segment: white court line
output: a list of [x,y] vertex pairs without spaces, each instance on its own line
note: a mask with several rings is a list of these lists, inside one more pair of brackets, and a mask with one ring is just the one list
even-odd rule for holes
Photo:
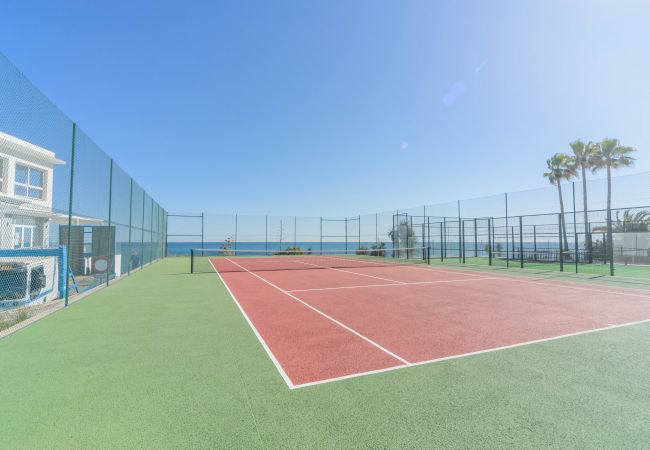
[[244,310],[227,284],[224,280],[219,272],[214,265],[212,259],[208,259],[210,263],[233,300],[246,320],[274,365],[289,388],[294,390],[295,386],[286,373],[273,353]]
[[579,286],[575,286],[571,285],[571,282],[563,282],[549,283],[526,280],[508,277],[494,277],[496,278],[511,281],[522,283],[533,284],[547,286],[559,288],[566,288],[585,291],[594,292],[602,294],[613,294],[618,295],[635,297],[639,298],[650,299],[650,296],[646,295],[637,294],[632,292],[626,292],[607,290],[587,288]]
[[[650,322],[650,319],[615,325],[611,323],[604,327],[547,338],[519,343],[507,346],[497,347],[478,351],[411,363],[395,355],[396,359],[403,361],[403,365],[363,372],[311,382],[296,385],[292,383],[273,354],[236,299],[215,267],[217,274],[251,327],[284,380],[290,389],[295,389],[323,384],[380,373],[388,372],[409,367],[424,365],[482,354],[550,341],[619,328]],[[496,274],[500,276],[470,279],[465,281],[471,281],[488,279],[509,280],[524,283],[555,287],[563,287],[600,293],[607,293],[646,298],[650,297],[632,293],[586,288],[578,286],[572,286],[570,280],[564,284],[560,282],[550,283],[522,280]],[[310,305],[253,273],[233,261],[228,260],[232,263],[295,299],[306,306],[327,317],[343,327],[393,356],[392,353],[346,326],[326,315]],[[409,267],[433,272],[448,273],[471,276],[476,275],[476,272],[466,272],[462,270],[442,270],[432,267],[427,267],[404,265],[400,267]],[[379,266],[389,267],[394,265],[389,264],[375,263]],[[406,284],[401,282],[395,285],[401,285]],[[376,286],[388,286],[387,284]]]
[[397,366],[369,371],[311,382],[296,385],[291,389],[296,389],[323,384],[375,374],[393,371],[405,368],[431,364],[439,362],[457,359],[504,350],[556,340],[587,334],[646,323],[650,322],[650,318],[644,320],[615,325],[609,324],[605,327],[572,333],[546,338],[518,343],[506,346],[496,347],[478,351],[455,355],[417,362],[404,366]]
[[449,280],[424,281],[420,282],[407,282],[393,283],[379,284],[365,285],[349,286],[331,287],[321,288],[299,289],[289,290],[286,292],[299,292],[322,291],[326,291],[344,289],[372,288],[377,287],[403,286],[420,285],[444,283],[464,282],[495,279],[494,277],[482,277],[480,278],[469,278]]
[[[496,276],[490,277],[495,279],[515,281],[516,282],[555,287],[565,287],[570,289],[581,290],[600,293],[608,293],[627,296],[650,299],[650,295],[643,295],[630,292],[625,292],[609,290],[610,286],[602,286],[607,289],[596,289],[583,287],[574,285],[576,283],[569,280],[563,280],[552,282],[543,282],[533,281],[503,276],[497,273]],[[405,267],[443,273],[448,273],[460,275],[474,276],[479,273],[485,273],[476,270],[472,271],[459,269],[455,270],[442,270],[432,266],[410,265],[406,264],[397,266],[390,264],[386,264],[372,261],[369,263],[384,267]],[[635,290],[632,288],[626,288],[624,289]]]
[[329,269],[346,273],[372,278],[399,284],[405,284],[407,283],[396,280],[365,274],[339,268],[329,267],[311,263],[309,263],[302,261],[294,261],[302,264],[317,267],[325,269]]
[[250,274],[302,304],[310,309],[355,335],[406,365],[410,365],[410,362],[399,356],[367,337],[353,329],[302,300],[260,276],[252,272],[235,262],[227,258],[226,260],[238,266]]

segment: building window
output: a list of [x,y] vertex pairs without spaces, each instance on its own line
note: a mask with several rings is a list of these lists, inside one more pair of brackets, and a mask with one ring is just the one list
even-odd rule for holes
[[14,248],[31,248],[34,246],[34,242],[35,226],[23,225],[14,225]]
[[43,199],[44,187],[44,172],[40,170],[22,165],[16,164],[14,195],[38,199]]

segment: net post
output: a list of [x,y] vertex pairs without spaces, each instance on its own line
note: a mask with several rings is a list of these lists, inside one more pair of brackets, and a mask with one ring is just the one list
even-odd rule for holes
[[190,255],[191,259],[190,264],[190,273],[193,274],[194,272],[194,259],[195,255],[194,253],[194,249],[190,249]]
[[346,216],[344,221],[345,223],[345,249],[347,255],[348,247],[348,219]]
[[429,266],[431,263],[431,248],[429,245],[426,249],[427,263]]
[[491,219],[489,218],[487,219],[488,223],[488,265],[491,266],[492,264],[492,228]]
[[362,216],[358,215],[358,248],[361,248],[361,217]]
[[[204,246],[204,212],[202,212],[201,215],[201,248],[203,252]],[[203,254],[202,255],[203,257]]]
[[524,269],[524,259],[523,238],[523,220],[521,214],[519,217],[519,242],[520,264],[520,268]]
[[563,248],[562,245],[563,245],[562,240],[562,215],[560,212],[558,215],[558,226],[559,248],[559,253],[560,271],[563,272],[564,266],[563,268],[564,262]]

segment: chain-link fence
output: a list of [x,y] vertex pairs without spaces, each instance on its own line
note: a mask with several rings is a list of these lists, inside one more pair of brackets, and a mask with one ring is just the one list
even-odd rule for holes
[[166,249],[170,256],[189,255],[191,248],[221,249],[225,246],[243,250],[286,250],[294,248],[299,251],[361,250],[428,247],[432,262],[548,271],[560,271],[650,279],[650,205],[650,192],[644,187],[650,185],[650,173],[612,177],[610,221],[607,208],[608,184],[606,179],[591,179],[583,186],[581,180],[562,185],[562,206],[560,206],[560,191],[557,186],[385,212],[344,217],[308,217],[251,215],[183,214],[181,220],[170,214],[170,241]]
[[52,103],[0,53],[0,330],[28,317],[60,300],[66,305],[70,298],[95,287],[106,284],[162,257],[165,249],[166,211],[156,202],[76,125]]

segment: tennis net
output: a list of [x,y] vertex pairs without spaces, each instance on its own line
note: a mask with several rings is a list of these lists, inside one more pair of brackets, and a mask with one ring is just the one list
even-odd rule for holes
[[247,272],[289,270],[309,270],[316,269],[373,267],[406,265],[429,264],[429,249],[425,247],[412,247],[414,248],[338,250],[311,251],[307,250],[242,250],[219,248],[221,249],[191,249],[190,273],[221,272]]

